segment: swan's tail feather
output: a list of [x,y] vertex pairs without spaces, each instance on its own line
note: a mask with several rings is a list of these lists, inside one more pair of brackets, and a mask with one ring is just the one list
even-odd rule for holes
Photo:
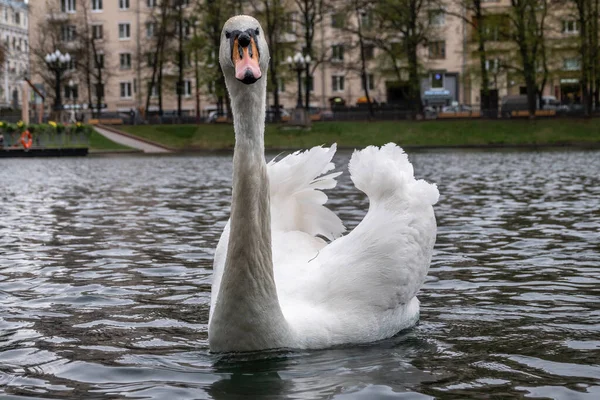
[[331,161],[336,151],[336,144],[328,148],[318,146],[303,152],[296,152],[283,158],[277,162],[271,161],[268,165],[269,176],[271,188],[271,201],[272,225],[273,229],[284,231],[299,230],[310,234],[314,236],[319,235],[332,239],[341,236],[345,229],[340,219],[331,211],[324,206],[328,198],[321,190],[334,188],[338,182],[334,179],[342,173],[334,173],[324,174],[334,169],[334,165]]
[[395,199],[402,199],[412,202],[420,202],[430,205],[437,203],[439,196],[438,187],[423,180],[415,180],[412,165],[403,149],[392,143],[380,147],[370,146],[360,151],[355,151],[350,161],[349,168],[354,185],[366,194],[372,202],[378,202],[391,197]]

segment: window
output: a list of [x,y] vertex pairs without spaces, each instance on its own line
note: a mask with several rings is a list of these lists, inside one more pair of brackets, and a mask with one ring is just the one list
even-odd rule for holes
[[290,12],[286,14],[285,25],[284,30],[285,32],[294,33],[296,32],[296,22],[298,18],[298,13],[296,12]]
[[76,10],[76,0],[61,0],[61,11],[63,12],[74,13]]
[[96,68],[98,68],[103,69],[105,66],[105,61],[104,54],[97,54],[96,57]]
[[333,45],[332,48],[332,61],[343,61],[344,57],[344,50],[343,45]]
[[158,95],[158,88],[156,84],[152,84],[152,82],[148,82],[148,92],[149,92],[151,97],[157,97]]
[[149,38],[153,37],[155,36],[156,28],[156,23],[154,22],[147,22],[146,25],[146,37]]
[[344,76],[334,76],[336,75],[332,76],[332,91],[335,92],[340,92],[344,91]]
[[192,65],[192,58],[191,54],[187,53],[184,53],[183,56],[183,63],[184,67],[191,67]]
[[335,13],[331,15],[331,27],[334,28],[341,28],[344,26],[345,18],[343,14],[341,13]]
[[282,78],[278,78],[277,81],[278,85],[277,85],[279,93],[280,92],[285,92],[285,82]]
[[121,40],[125,40],[130,39],[130,23],[119,23],[119,39]]
[[131,69],[131,53],[121,53],[120,56],[120,69]]
[[432,59],[445,59],[446,57],[445,46],[445,41],[434,41],[429,43],[429,58]]
[[67,67],[67,70],[72,71],[76,70],[77,64],[77,62],[75,56],[71,56],[70,62],[69,60]]
[[186,38],[190,36],[191,34],[191,24],[189,20],[185,20],[183,24],[183,34]]
[[191,96],[192,94],[192,81],[190,80],[185,80],[184,82],[183,91],[183,95],[186,96]]
[[155,63],[155,53],[151,52],[147,52],[149,53],[146,53],[147,63],[149,67],[153,67]]
[[99,11],[103,10],[103,0],[92,0],[92,11]]
[[563,33],[570,34],[575,34],[579,32],[579,29],[578,24],[576,20],[566,20],[562,21],[563,25]]
[[568,58],[563,60],[563,70],[568,71],[576,71],[581,69],[581,65],[580,60],[579,58]]
[[157,0],[147,0],[147,6],[150,7],[156,7],[157,5]]
[[78,98],[78,85],[76,84],[72,86],[66,85],[65,85],[64,89],[64,93],[65,99],[71,100],[72,101],[76,101]]
[[307,80],[308,78],[308,87],[309,91],[314,91],[314,80],[312,76],[308,77],[307,79],[307,77],[303,78],[302,82],[303,88],[306,88]]
[[61,39],[66,42],[74,41],[76,38],[76,27],[73,25],[62,25],[61,28]]
[[[374,75],[372,74],[367,74],[367,86],[368,90],[374,90],[375,88],[375,84]],[[364,87],[364,79],[361,75],[361,89],[365,88]]]
[[432,73],[431,78],[431,88],[434,89],[443,89],[444,87],[444,77],[443,73],[439,73],[435,72],[437,73]]
[[374,45],[373,45],[368,44],[364,46],[364,55],[366,60],[370,60],[374,58],[374,49],[375,51]]
[[443,10],[433,10],[429,11],[429,24],[433,26],[443,26],[445,23],[445,14]]
[[92,25],[92,38],[97,40],[102,39],[103,39],[103,25],[97,24],[99,25]]
[[371,29],[373,25],[373,21],[372,14],[370,11],[365,11],[360,13],[360,17],[361,27],[365,29]]
[[485,66],[486,70],[493,72],[498,72],[499,68],[499,59],[495,58],[497,59],[490,59],[485,61]]
[[[510,35],[510,28],[511,24],[509,16],[504,14],[493,14],[491,15],[487,15],[483,18],[482,22],[483,26],[482,35],[485,40],[494,41],[504,41],[508,39]],[[473,30],[474,39],[476,39],[476,30]]]
[[104,97],[104,84],[102,83],[96,83],[94,87],[94,95],[96,98],[100,98]]
[[130,0],[119,0],[119,6],[120,10],[126,10],[130,8]]
[[121,82],[120,85],[120,97],[123,98],[131,98],[132,96],[132,83],[130,82]]
[[17,12],[15,14],[15,24],[20,25],[20,14],[21,13]]

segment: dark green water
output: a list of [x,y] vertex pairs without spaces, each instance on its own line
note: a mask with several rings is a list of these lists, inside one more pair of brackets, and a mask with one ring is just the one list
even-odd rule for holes
[[[174,157],[122,157],[66,159],[0,159],[0,392],[5,398],[144,399],[262,398],[277,399],[410,399],[523,398],[600,399],[600,151],[502,152],[436,151],[410,154],[417,176],[438,184],[442,198],[435,209],[438,220],[438,239],[428,279],[421,291],[421,322],[414,328],[380,343],[316,351],[288,351],[237,356],[214,356],[207,351],[207,324],[213,250],[228,216],[232,156]],[[332,205],[349,227],[356,225],[367,210],[366,198],[352,187],[347,172],[330,195]],[[349,152],[336,157],[337,166],[345,168]]]

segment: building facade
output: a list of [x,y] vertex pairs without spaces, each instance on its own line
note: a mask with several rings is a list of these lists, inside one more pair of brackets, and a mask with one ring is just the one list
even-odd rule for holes
[[[43,60],[43,52],[53,52],[57,47],[75,54],[82,53],[81,35],[94,37],[94,56],[103,69],[85,73],[76,65],[85,63],[80,59],[71,63],[72,70],[66,72],[61,88],[67,103],[86,105],[100,103],[106,110],[123,112],[136,108],[150,113],[158,109],[159,101],[156,88],[151,85],[152,76],[159,73],[152,68],[153,51],[156,47],[158,0],[36,0],[35,4],[30,4],[30,24],[24,14],[8,34],[10,46],[17,52],[27,48],[25,34],[18,30],[28,26],[31,45],[30,59],[37,80],[51,95],[55,89],[42,79],[47,67]],[[428,24],[427,41],[419,49],[421,99],[424,105],[439,108],[453,103],[480,104],[480,73],[473,32],[472,16],[456,2],[447,1],[441,9],[423,11],[422,17]],[[357,105],[364,102],[361,49],[358,31],[369,33],[373,27],[373,17],[368,10],[345,13],[342,17],[333,6],[316,24],[309,84],[311,88],[309,104],[314,107],[328,108],[333,104]],[[184,115],[194,115],[198,109],[204,115],[217,108],[215,93],[203,77],[205,72],[191,54],[184,54],[185,64],[181,85],[176,58],[177,41],[172,41],[168,47],[172,59],[162,67],[162,109],[172,113],[177,109],[177,89],[182,93],[181,105]],[[550,11],[548,22],[553,28],[548,30],[549,43],[554,43],[563,50],[552,53],[552,73],[543,93],[566,99],[577,97],[579,66],[573,45],[566,44],[578,34],[578,27],[569,12],[558,6]],[[488,28],[487,48],[490,53],[486,62],[490,78],[490,88],[498,90],[499,96],[523,93],[522,77],[502,67],[509,57],[516,58],[515,47],[502,34],[503,16],[510,12],[510,2],[506,0],[482,2],[486,13],[501,22],[497,28]],[[402,104],[402,92],[408,81],[408,74],[392,74],[383,51],[363,40],[363,50],[366,63],[366,82],[371,100],[377,103]],[[279,36],[284,53],[278,68],[280,105],[288,109],[295,107],[297,100],[297,80],[295,72],[285,63],[286,57],[303,49],[303,28],[298,21],[302,19],[293,1],[286,5],[286,30]],[[182,12],[186,21],[182,29],[187,39],[195,34],[196,28],[193,1],[184,1]],[[6,65],[10,72],[28,68],[12,59]],[[24,4],[17,1],[0,0],[2,4]],[[13,10],[4,21],[16,21]],[[273,105],[273,94],[269,91],[268,102]],[[260,17],[260,10],[252,9],[252,13]],[[89,41],[82,47],[89,53]],[[5,90],[4,99],[10,99]],[[101,102],[96,101],[100,93]]]
[[0,106],[6,108],[19,108],[22,102],[21,85],[25,76],[28,74],[29,68],[28,3],[24,0],[0,0],[0,37],[3,42],[4,59],[4,67],[1,71],[0,98]]

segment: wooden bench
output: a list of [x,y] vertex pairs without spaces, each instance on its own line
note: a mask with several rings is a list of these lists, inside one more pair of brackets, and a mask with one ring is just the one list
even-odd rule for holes
[[100,119],[91,119],[87,122],[91,125],[100,125],[98,124],[105,125],[122,125],[123,123],[123,119],[121,118],[102,118]]
[[[556,114],[556,110],[536,110],[535,115],[537,117],[548,117],[555,116]],[[512,111],[511,114],[512,117],[529,117],[529,111]]]
[[479,118],[480,116],[480,112],[478,111],[470,112],[472,111],[465,111],[461,112],[442,112],[437,115],[438,118]]

